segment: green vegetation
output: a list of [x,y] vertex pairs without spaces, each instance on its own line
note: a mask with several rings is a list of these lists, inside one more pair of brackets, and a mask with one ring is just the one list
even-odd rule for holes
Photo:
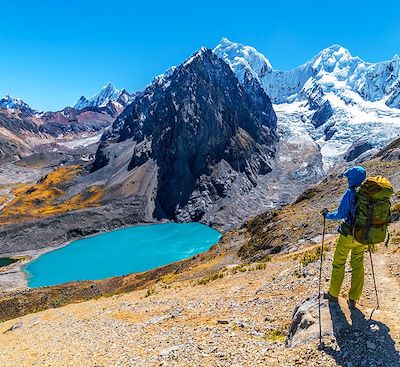
[[390,240],[390,243],[396,245],[400,244],[400,237],[398,236],[392,236]]
[[217,279],[223,278],[226,275],[222,272],[224,271],[219,271],[221,272],[217,272],[208,276],[204,277],[199,280],[198,281],[198,285],[204,285],[208,283]]
[[[320,259],[321,255],[321,246],[317,246],[317,247],[311,250],[306,251],[300,258],[300,261],[303,266],[307,266],[307,265],[316,261]],[[325,253],[327,250],[327,248],[325,248],[324,251]],[[324,253],[323,258],[325,258],[325,254]]]
[[168,273],[162,276],[161,277],[159,280],[160,282],[165,284],[168,285],[172,283],[176,280],[177,276],[175,273],[171,272],[172,273]]
[[226,275],[231,274],[233,275],[239,272],[240,273],[251,271],[260,270],[264,270],[267,266],[267,262],[271,261],[272,257],[271,255],[267,255],[261,262],[251,263],[245,263],[237,265],[231,268],[224,268],[217,272],[205,277],[201,278],[197,283],[199,285],[204,285],[212,281],[223,278]]
[[397,202],[399,203],[395,203],[392,207],[391,210],[392,214],[400,214],[400,202]]
[[279,342],[284,343],[286,339],[286,334],[281,330],[272,330],[268,332],[267,332],[265,336],[265,339],[268,341],[275,342]]
[[267,264],[264,262],[260,263],[257,263],[255,266],[255,270],[262,270],[266,268]]
[[144,297],[146,298],[154,294],[155,292],[155,291],[154,287],[148,287],[146,293]]
[[268,255],[262,259],[261,262],[270,262],[272,259],[272,255]]

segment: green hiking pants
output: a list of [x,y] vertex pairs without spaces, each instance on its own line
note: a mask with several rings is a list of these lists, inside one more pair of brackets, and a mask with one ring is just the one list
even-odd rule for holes
[[364,282],[364,252],[368,247],[358,242],[350,235],[345,236],[341,234],[340,235],[336,245],[332,267],[331,282],[329,292],[332,296],[337,297],[339,296],[345,273],[345,266],[348,254],[351,250],[351,258],[350,263],[352,271],[351,282],[351,288],[349,292],[349,299],[356,301],[360,298],[363,290]]

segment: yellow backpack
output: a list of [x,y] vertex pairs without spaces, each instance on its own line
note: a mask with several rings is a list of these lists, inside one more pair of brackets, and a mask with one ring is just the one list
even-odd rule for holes
[[354,238],[359,242],[368,245],[384,242],[387,234],[387,228],[390,221],[391,214],[390,209],[391,205],[390,198],[393,194],[393,188],[389,180],[381,176],[376,176],[374,177],[369,177],[362,183],[357,192],[357,201],[356,218],[354,224]]

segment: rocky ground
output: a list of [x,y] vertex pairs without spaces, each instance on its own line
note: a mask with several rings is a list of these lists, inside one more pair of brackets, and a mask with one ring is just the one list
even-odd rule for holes
[[[326,319],[329,308],[323,307],[324,340],[326,347],[322,352],[317,350],[315,306],[309,306],[308,327],[302,327],[296,334],[296,346],[288,349],[285,344],[295,307],[306,298],[317,294],[319,265],[316,247],[312,245],[299,251],[284,255],[276,255],[261,262],[241,265],[227,264],[222,270],[206,276],[189,278],[190,273],[198,274],[204,264],[194,265],[184,277],[171,274],[161,277],[157,283],[145,289],[106,298],[101,298],[29,315],[0,323],[0,365],[5,367],[18,366],[259,366],[400,366],[400,328],[398,304],[400,275],[396,266],[400,260],[400,253],[395,246],[374,255],[381,306],[368,320],[375,305],[375,298],[369,264],[366,260],[366,291],[358,310],[350,314],[343,299],[340,304],[344,312],[335,311],[341,317],[334,319],[333,331]],[[334,239],[330,237],[323,270],[323,288],[327,289]],[[343,295],[348,287],[348,273]]]

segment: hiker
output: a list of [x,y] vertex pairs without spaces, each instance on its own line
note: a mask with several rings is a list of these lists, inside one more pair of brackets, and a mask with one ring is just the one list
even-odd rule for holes
[[335,220],[343,220],[338,229],[340,235],[337,242],[333,260],[330,287],[327,295],[329,300],[337,303],[344,277],[345,271],[345,266],[348,254],[351,250],[351,259],[350,263],[352,269],[351,286],[349,293],[349,307],[354,308],[362,293],[364,284],[364,253],[367,248],[367,246],[355,240],[353,236],[353,227],[356,217],[357,194],[356,190],[366,178],[366,170],[361,166],[355,166],[346,170],[342,175],[348,179],[348,187],[343,196],[337,211],[329,212],[326,208],[321,212],[326,219]]

